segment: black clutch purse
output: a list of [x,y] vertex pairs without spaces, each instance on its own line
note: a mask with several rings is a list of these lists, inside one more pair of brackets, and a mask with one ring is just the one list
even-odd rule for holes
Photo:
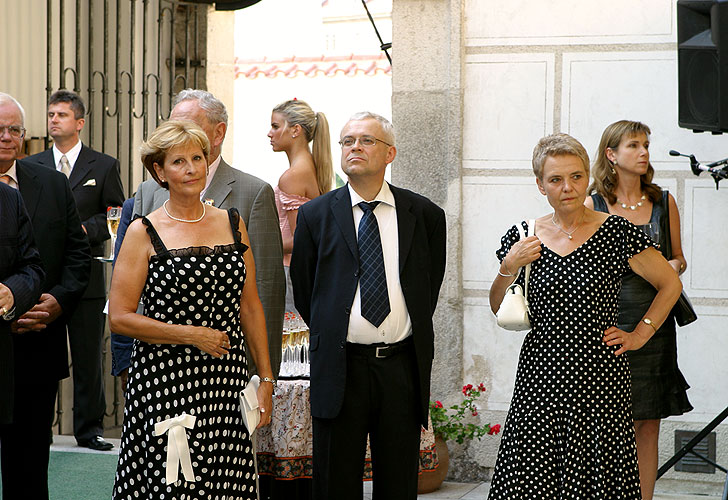
[[[697,320],[697,315],[685,291],[682,292],[672,310],[671,314],[673,315],[678,326],[683,327]],[[668,192],[664,189],[662,199],[662,204],[665,215],[664,219],[667,238],[666,252],[666,258],[669,260],[672,256],[671,240],[670,235],[669,214]]]
[[686,293],[683,291],[681,294],[672,310],[672,313],[678,326],[683,327],[697,320],[697,315]]

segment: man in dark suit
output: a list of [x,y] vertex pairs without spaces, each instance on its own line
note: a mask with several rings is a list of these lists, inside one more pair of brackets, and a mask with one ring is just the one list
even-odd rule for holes
[[[15,317],[24,313],[36,303],[41,293],[41,286],[45,275],[42,269],[40,257],[34,245],[32,227],[21,197],[18,191],[8,186],[9,177],[0,172],[0,450],[2,446],[2,440],[4,425],[12,421],[14,390],[14,359],[11,332],[11,322]],[[0,125],[0,135],[11,134],[23,135],[20,129],[12,129],[13,125],[8,126]]]
[[[29,498],[48,499],[47,477],[49,454],[49,435],[52,425],[58,381],[68,376],[66,321],[80,299],[88,283],[90,256],[88,240],[83,230],[67,178],[54,170],[16,159],[22,148],[23,136],[4,134],[0,138],[0,173],[4,173],[11,187],[19,188],[31,221],[34,237],[46,275],[38,303],[10,325],[13,331],[15,393],[13,422],[3,428],[1,452],[4,499],[8,500]],[[8,94],[0,94],[0,126],[24,127],[24,113],[19,103]]]
[[[93,150],[81,143],[79,135],[85,123],[85,107],[81,97],[67,90],[59,90],[50,97],[48,107],[48,131],[54,141],[53,147],[41,153],[31,156],[27,160],[61,172],[68,177],[84,230],[88,237],[93,257],[104,255],[104,243],[110,236],[107,228],[106,215],[107,207],[122,205],[124,197],[117,159]],[[103,311],[106,295],[103,263],[90,257],[91,273],[88,286],[75,312],[68,320],[68,333],[71,352],[74,394],[73,422],[74,434],[78,444],[96,450],[108,450],[113,446],[101,437],[103,433],[103,419],[106,407],[102,366],[102,349],[105,318]]]
[[396,158],[392,125],[382,116],[361,112],[350,119],[341,132],[342,167],[349,179],[348,185],[318,197],[299,208],[290,270],[296,307],[310,328],[311,408],[313,419],[313,495],[316,500],[361,498],[366,439],[370,435],[373,475],[373,499],[414,500],[417,494],[418,452],[421,426],[427,424],[431,366],[434,352],[433,315],[444,274],[446,229],[444,212],[429,200],[413,192],[392,186],[384,181],[386,166]]
[[[175,98],[169,119],[193,121],[204,130],[210,142],[209,169],[206,186],[201,195],[204,201],[222,209],[237,208],[250,236],[251,250],[255,260],[257,287],[265,315],[271,365],[275,378],[279,372],[282,352],[281,345],[286,285],[283,264],[282,242],[273,189],[264,181],[229,165],[221,156],[222,145],[226,135],[228,116],[224,104],[209,92],[197,89],[184,89]],[[146,215],[159,208],[169,197],[169,192],[151,178],[139,186],[135,198],[134,215]],[[256,370],[249,355],[248,360],[251,370]]]

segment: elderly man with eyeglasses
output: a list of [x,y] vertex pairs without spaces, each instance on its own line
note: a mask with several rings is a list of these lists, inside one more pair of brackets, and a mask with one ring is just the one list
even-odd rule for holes
[[367,434],[370,438],[373,474],[373,499],[414,500],[417,495],[420,429],[427,423],[431,365],[434,353],[434,335],[432,319],[444,275],[446,231],[444,211],[427,198],[384,181],[386,168],[397,155],[392,124],[380,115],[366,112],[354,115],[341,131],[341,163],[349,184],[306,203],[299,209],[290,268],[296,307],[310,328],[311,408],[313,419],[313,497],[319,500],[361,498]]
[[23,107],[11,96],[0,92],[0,181],[20,191],[30,218],[33,234],[46,275],[39,300],[30,310],[11,323],[14,363],[13,375],[15,384],[14,409],[11,423],[0,426],[0,458],[2,466],[3,497],[8,500],[29,498],[42,500],[48,498],[49,433],[52,425],[58,381],[69,375],[67,352],[66,319],[82,296],[89,279],[90,250],[88,240],[82,228],[68,180],[65,175],[52,169],[17,159],[22,149],[25,133]]

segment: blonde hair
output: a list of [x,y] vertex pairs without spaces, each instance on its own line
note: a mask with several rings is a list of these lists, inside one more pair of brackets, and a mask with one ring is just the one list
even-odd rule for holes
[[[649,138],[651,131],[648,126],[638,121],[621,120],[607,126],[603,133],[595,156],[593,181],[589,188],[590,193],[597,193],[607,200],[610,205],[616,203],[617,198],[615,193],[619,181],[617,172],[613,169],[613,164],[608,158],[605,151],[609,148],[616,151],[622,141],[625,137],[630,138],[643,133]],[[652,202],[660,202],[662,195],[661,188],[652,182],[654,174],[654,169],[649,162],[646,173],[641,175],[640,180],[641,188]]]
[[200,147],[207,161],[210,149],[209,139],[203,130],[194,122],[186,120],[171,120],[160,124],[142,144],[140,148],[141,159],[144,166],[157,183],[163,188],[168,189],[170,185],[165,181],[161,181],[155,169],[153,164],[163,165],[168,151],[174,147],[189,144]]
[[285,119],[289,126],[299,125],[304,132],[307,142],[312,142],[312,156],[316,174],[317,184],[320,193],[323,194],[331,190],[334,177],[333,165],[331,151],[329,127],[327,119],[322,112],[315,113],[307,103],[293,98],[278,105],[273,109],[273,113],[280,113]]
[[537,178],[543,180],[543,167],[546,160],[549,157],[565,155],[572,155],[578,157],[584,166],[585,172],[588,178],[590,170],[588,153],[582,144],[576,138],[564,133],[557,133],[543,137],[539,140],[533,151],[532,162],[532,169]]

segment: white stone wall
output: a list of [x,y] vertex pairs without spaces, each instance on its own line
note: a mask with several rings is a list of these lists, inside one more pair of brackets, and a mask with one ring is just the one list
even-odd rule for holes
[[[399,0],[393,4],[393,33],[395,53],[416,53],[418,57],[393,60],[393,115],[398,129],[419,127],[413,112],[425,113],[429,102],[447,111],[427,128],[441,130],[438,139],[451,146],[447,154],[401,165],[404,170],[435,169],[428,161],[456,161],[445,168],[450,173],[444,204],[449,221],[448,278],[440,303],[432,398],[453,402],[459,400],[456,385],[484,381],[489,388],[480,415],[482,422],[503,423],[511,399],[518,355],[524,335],[498,329],[488,305],[488,291],[498,266],[494,253],[504,232],[515,222],[552,211],[535,185],[530,163],[532,148],[542,135],[562,131],[579,138],[593,157],[603,128],[619,119],[641,120],[652,128],[651,161],[656,170],[656,181],[675,194],[682,218],[683,247],[689,266],[682,281],[699,314],[699,322],[679,330],[679,361],[691,388],[688,395],[696,410],[684,416],[669,418],[663,423],[660,446],[662,464],[673,454],[675,429],[698,430],[728,405],[728,335],[728,262],[722,257],[728,247],[728,234],[722,230],[728,207],[728,182],[717,192],[710,177],[694,177],[686,160],[668,156],[670,148],[693,154],[706,163],[728,156],[728,136],[697,134],[677,127],[677,96],[676,3],[672,0],[552,0],[544,3],[531,0]],[[494,464],[499,439],[487,438],[455,450],[456,466],[484,475]],[[670,473],[662,481],[675,481],[704,492],[719,491],[725,475]],[[728,423],[718,427],[718,463],[728,464]],[[413,188],[428,193],[441,193],[433,180],[402,176]],[[415,133],[409,143],[400,143],[400,152],[419,147]],[[461,376],[452,381],[458,354],[462,362]]]

